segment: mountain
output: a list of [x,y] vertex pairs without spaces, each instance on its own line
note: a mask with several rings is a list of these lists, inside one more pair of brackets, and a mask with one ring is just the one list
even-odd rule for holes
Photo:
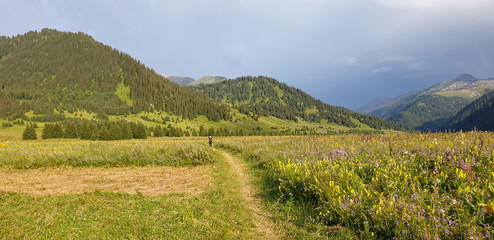
[[134,112],[161,110],[190,119],[203,115],[214,121],[224,120],[229,118],[228,106],[219,104],[192,90],[178,85],[169,81],[128,55],[96,41],[90,36],[83,33],[61,32],[45,28],[41,32],[33,31],[13,37],[0,36],[0,117],[8,118],[24,117],[27,112],[32,111],[36,114],[53,115],[64,111],[73,112],[84,110],[102,115],[125,115]]
[[479,80],[479,79],[470,74],[460,74],[457,78],[452,81],[461,82],[475,82]]
[[421,91],[417,94],[406,97],[392,104],[370,112],[371,115],[377,116],[389,120],[401,123],[405,125],[419,130],[426,131],[441,128],[445,124],[462,109],[486,93],[494,89],[494,82],[492,79],[480,80],[469,74],[462,74],[452,81],[445,81]]
[[233,80],[227,80],[213,84],[201,84],[192,88],[201,92],[220,103],[225,103],[254,118],[261,116],[272,116],[280,119],[298,121],[299,119],[310,122],[319,122],[322,120],[340,125],[354,128],[364,124],[376,129],[404,129],[398,124],[394,123],[372,116],[353,112],[345,108],[332,106],[324,103],[316,99],[299,89],[291,87],[272,78],[261,76],[256,77],[249,76],[245,77],[240,77]]
[[195,81],[188,84],[188,86],[195,86],[201,84],[212,84],[224,81],[225,79],[226,81],[226,77],[218,76],[213,76],[215,77],[209,76],[202,76],[202,77]]
[[374,99],[369,103],[357,109],[356,111],[362,113],[369,113],[381,108],[388,106],[402,99],[410,96],[419,93],[419,91],[413,91],[398,96],[387,98]]
[[467,131],[475,129],[485,131],[494,131],[494,90],[484,95],[470,104],[459,112],[452,118],[450,119],[448,124],[445,125],[444,129],[460,131],[459,130]]
[[196,80],[190,77],[183,77],[171,75],[160,75],[172,82],[179,84],[181,86],[185,86],[195,81]]

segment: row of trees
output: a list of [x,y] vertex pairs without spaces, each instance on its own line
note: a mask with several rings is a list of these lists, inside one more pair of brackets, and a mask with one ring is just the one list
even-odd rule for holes
[[[63,138],[70,138],[92,140],[106,140],[137,139],[145,139],[149,136],[160,137],[173,137],[196,136],[206,136],[210,135],[217,136],[242,136],[248,133],[242,129],[231,131],[226,128],[217,128],[211,127],[208,129],[201,125],[198,129],[192,128],[183,129],[177,126],[170,125],[166,126],[157,125],[153,127],[148,127],[141,123],[129,122],[123,120],[119,121],[99,120],[101,121],[89,120],[70,119],[62,122],[45,123],[41,135],[42,139]],[[37,139],[35,128],[37,127],[35,123],[28,123],[23,132],[23,139],[28,140]]]

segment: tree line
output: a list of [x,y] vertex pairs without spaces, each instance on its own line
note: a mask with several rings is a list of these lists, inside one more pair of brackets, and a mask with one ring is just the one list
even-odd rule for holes
[[[155,137],[178,137],[201,136],[236,136],[253,135],[252,132],[248,132],[241,129],[230,130],[224,127],[217,128],[211,127],[206,129],[202,124],[198,129],[188,127],[184,129],[180,127],[169,124],[167,126],[157,125],[153,127],[149,127],[139,122],[130,122],[123,120],[118,121],[102,120],[69,119],[61,122],[53,122],[45,123],[42,129],[41,139],[66,138],[88,140],[111,140],[134,139],[145,139],[150,136]],[[32,140],[37,139],[35,128],[38,128],[36,122],[32,123],[27,123],[23,133],[23,140]]]

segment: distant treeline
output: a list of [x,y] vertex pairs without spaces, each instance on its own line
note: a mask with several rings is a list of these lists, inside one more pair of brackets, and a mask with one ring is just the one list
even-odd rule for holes
[[[226,128],[215,128],[211,127],[207,129],[201,125],[198,129],[192,128],[183,129],[179,127],[169,124],[166,126],[157,125],[153,127],[146,127],[143,123],[130,122],[123,120],[118,121],[102,120],[97,121],[95,120],[69,119],[61,122],[45,123],[41,135],[42,139],[61,138],[68,138],[88,140],[108,140],[135,139],[145,139],[150,136],[157,137],[173,137],[196,136],[206,136],[210,135],[217,136],[243,136],[248,133],[241,129],[231,131]],[[35,130],[37,123],[28,123],[23,133],[23,139],[27,140],[36,139]]]
[[[148,137],[178,137],[201,136],[250,136],[303,135],[323,135],[346,134],[358,134],[381,133],[381,131],[369,130],[360,130],[354,129],[343,131],[332,131],[328,129],[325,133],[319,131],[315,128],[309,128],[305,126],[301,128],[283,128],[279,129],[274,127],[270,129],[263,129],[259,127],[249,130],[237,129],[233,130],[223,127],[217,128],[211,127],[207,128],[202,125],[197,128],[186,127],[185,129],[171,124],[165,125],[158,124],[152,127],[147,126],[142,123],[130,122],[123,120],[114,121],[108,120],[67,119],[59,122],[51,122],[45,123],[40,134],[42,139],[63,138],[90,140],[106,140],[139,139],[145,139]],[[24,140],[30,140],[37,139],[36,132],[38,125],[36,122],[28,122],[22,135]]]

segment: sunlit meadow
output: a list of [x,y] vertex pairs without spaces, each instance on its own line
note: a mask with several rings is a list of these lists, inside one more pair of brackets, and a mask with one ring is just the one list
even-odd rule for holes
[[86,166],[101,167],[144,166],[146,165],[167,166],[189,166],[206,164],[213,162],[215,158],[205,144],[197,140],[164,139],[155,139],[151,140],[132,140],[111,142],[97,141],[87,141],[51,140],[28,142],[30,141],[16,142],[0,142],[0,167],[8,167],[22,169],[45,167],[67,166],[80,167]]
[[313,214],[306,217],[307,221],[326,226],[338,226],[349,229],[357,236],[364,238],[384,238],[441,239],[490,238],[493,229],[494,211],[494,134],[483,132],[462,133],[363,135],[349,135],[325,137],[264,137],[227,139],[223,140],[217,146],[241,153],[248,159],[267,169],[275,183],[281,200],[295,200],[313,207]]

